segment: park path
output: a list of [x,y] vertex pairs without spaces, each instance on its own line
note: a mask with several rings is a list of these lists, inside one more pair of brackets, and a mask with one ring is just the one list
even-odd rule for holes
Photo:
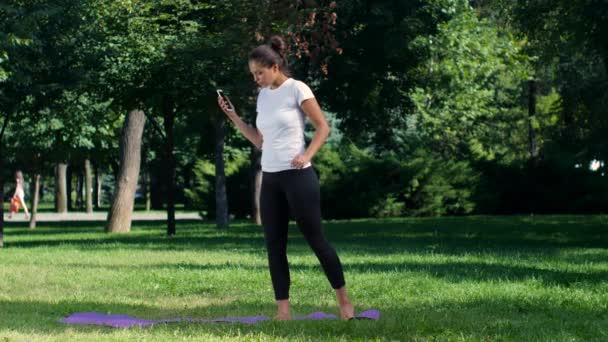
[[[95,212],[90,214],[81,212],[65,213],[61,214],[57,213],[49,213],[46,212],[42,213],[38,213],[36,217],[36,222],[48,222],[71,221],[106,221],[107,217],[107,212]],[[150,213],[142,212],[135,212],[132,216],[132,221],[148,221],[167,220],[167,213],[155,212]],[[176,220],[202,220],[198,213],[194,212],[192,213],[176,213],[175,216]],[[23,212],[21,212],[12,216],[14,217],[9,219],[7,214],[4,215],[4,222],[26,222],[25,216]]]

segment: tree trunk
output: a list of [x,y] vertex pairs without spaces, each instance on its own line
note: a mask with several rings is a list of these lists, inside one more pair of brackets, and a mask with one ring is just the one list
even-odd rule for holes
[[[0,248],[3,248],[4,244],[3,240],[4,224],[4,179],[1,171],[0,173]],[[11,117],[12,109],[5,112],[8,113],[4,116],[4,120],[0,132],[0,170],[4,170],[3,136],[8,124]]]
[[77,181],[76,186],[76,206],[80,211],[84,206],[83,192],[84,188],[84,179],[82,172],[78,172],[77,174],[76,181]]
[[151,194],[150,177],[150,173],[148,170],[145,174],[144,192],[145,200],[145,210],[150,212],[151,208]]
[[[3,240],[4,222],[4,205],[3,201],[4,195],[4,178],[2,172],[0,172],[0,192],[2,205],[0,205],[0,248],[3,248],[4,244]],[[0,170],[3,170],[4,166],[4,158],[2,146],[0,146]],[[6,121],[8,120],[8,116],[3,120],[5,120],[4,127],[6,127]],[[0,145],[1,143],[1,135],[0,137]]]
[[229,223],[228,210],[228,204],[226,190],[226,186],[225,165],[223,156],[225,132],[225,121],[223,117],[219,117],[216,121],[215,161],[215,189],[216,211],[216,226],[219,228],[227,228]]
[[39,200],[39,202],[44,200],[45,188],[44,179],[45,178],[41,177],[40,182]]
[[115,195],[108,216],[108,224],[106,228],[106,232],[129,232],[131,227],[131,220],[140,166],[142,136],[145,122],[145,116],[142,110],[133,110],[127,114],[122,131],[120,145],[120,166],[116,183]]
[[167,192],[166,196],[167,224],[167,234],[170,236],[175,235],[176,231],[175,214],[175,195],[176,187],[175,183],[176,179],[176,164],[173,152],[174,148],[174,136],[173,132],[174,128],[175,112],[172,100],[165,97],[163,105],[165,139],[165,151]]
[[[192,184],[192,174],[193,174],[192,170],[194,167],[194,163],[187,163],[182,171],[183,185],[182,189],[191,189],[193,185]],[[193,207],[188,199],[184,197],[184,208],[186,209],[190,209]]]
[[91,164],[89,159],[86,159],[85,162],[84,173],[85,171],[85,184],[84,189],[85,187],[86,208],[86,212],[89,213],[93,213],[93,205],[92,190],[93,186],[91,170]]
[[114,180],[118,179],[119,168],[120,166],[120,161],[114,160],[113,159],[110,163],[111,171],[112,169],[112,174],[114,178]]
[[142,165],[144,165],[145,169],[142,173],[142,182],[143,198],[145,205],[145,211],[150,211],[151,207],[151,203],[150,182],[150,167],[148,163],[147,155],[147,151],[143,151],[142,161]]
[[99,166],[95,164],[94,170],[95,184],[94,193],[95,205],[95,209],[100,209],[101,207],[101,199],[102,189],[101,184],[102,186],[101,177],[102,177],[99,171]]
[[251,157],[252,173],[252,219],[257,225],[261,225],[260,206],[260,196],[262,179],[261,162],[261,151],[255,147],[252,147]]
[[32,199],[31,210],[31,214],[29,224],[30,229],[36,229],[36,219],[39,200],[40,188],[40,183],[41,175],[38,173],[34,174],[32,183],[33,183]]
[[529,155],[530,159],[535,159],[537,155],[537,148],[536,137],[534,129],[533,122],[536,112],[536,83],[534,80],[530,80],[529,82],[528,115],[529,113],[528,124],[528,129],[529,151]]
[[72,182],[72,174],[73,168],[68,165],[66,167],[66,192],[67,208],[70,212],[74,209],[73,205],[72,196],[73,189]]
[[68,213],[67,198],[67,188],[66,184],[67,164],[63,163],[58,163],[56,166],[56,209],[57,213]]

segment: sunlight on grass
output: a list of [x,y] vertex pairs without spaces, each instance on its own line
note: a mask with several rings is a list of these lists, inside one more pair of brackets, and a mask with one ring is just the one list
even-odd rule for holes
[[[118,329],[90,326],[69,326],[56,321],[73,313],[94,311],[109,314],[124,314],[151,319],[178,317],[226,317],[260,315],[273,315],[274,305],[261,229],[247,224],[236,224],[226,231],[195,222],[180,223],[177,236],[166,237],[163,223],[137,223],[130,234],[106,235],[99,223],[51,224],[30,232],[24,226],[8,226],[5,237],[6,246],[0,253],[0,338],[7,341],[120,340],[322,340],[404,340],[419,339],[464,340],[606,340],[608,321],[608,229],[603,216],[483,217],[333,221],[326,224],[327,235],[338,251],[344,265],[348,287],[358,310],[379,309],[383,315],[379,322],[359,321],[265,322],[253,325],[235,324],[161,324],[147,328]],[[335,297],[313,254],[296,228],[292,227],[288,249],[292,282],[291,298],[294,314],[306,314],[316,311],[336,313]]]

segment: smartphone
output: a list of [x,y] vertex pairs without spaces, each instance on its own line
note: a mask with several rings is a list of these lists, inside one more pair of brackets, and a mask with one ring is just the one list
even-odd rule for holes
[[234,111],[234,107],[230,100],[228,98],[223,92],[223,90],[219,89],[216,90],[216,91],[219,96],[227,103],[229,107],[228,110],[230,111]]

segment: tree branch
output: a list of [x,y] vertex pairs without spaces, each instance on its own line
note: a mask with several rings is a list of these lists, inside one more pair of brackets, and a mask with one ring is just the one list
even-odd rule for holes
[[145,111],[144,113],[148,120],[152,125],[155,131],[160,135],[162,139],[166,140],[166,137],[162,130],[154,118],[149,115],[149,111]]
[[4,119],[4,120],[1,131],[0,132],[0,141],[2,140],[3,136],[4,133],[10,119],[11,113],[7,113]]

